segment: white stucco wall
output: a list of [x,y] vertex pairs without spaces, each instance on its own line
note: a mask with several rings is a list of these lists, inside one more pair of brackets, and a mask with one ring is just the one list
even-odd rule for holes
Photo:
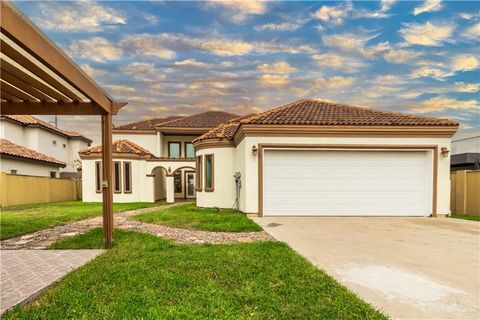
[[67,166],[64,171],[76,171],[76,169],[75,164],[76,160],[82,161],[79,156],[78,151],[81,149],[87,148],[88,147],[88,143],[82,140],[69,140],[68,147],[68,153]]
[[23,145],[25,145],[24,129],[23,127],[5,120],[1,120],[0,123],[0,130],[1,138],[6,139],[16,144]]
[[56,171],[56,177],[59,177],[59,167],[52,166],[38,162],[18,160],[19,159],[11,159],[3,157],[0,160],[0,166],[2,172],[10,173],[12,169],[13,170],[17,170],[17,174],[22,175],[43,176],[50,177],[50,171]]
[[[214,154],[214,192],[205,192],[202,185],[202,191],[197,191],[196,195],[197,199],[197,205],[201,207],[233,208],[235,204],[235,198],[236,194],[234,177],[233,176],[236,171],[236,165],[235,148],[210,148],[197,151],[197,156],[199,155]],[[202,178],[202,184],[206,183],[204,175]],[[202,170],[202,174],[205,175],[205,170]],[[202,163],[206,163],[204,159]]]
[[[114,161],[124,161],[131,162],[132,178],[132,193],[123,193],[123,181],[124,177],[123,166],[122,162],[122,193],[114,193],[113,197],[113,201],[118,203],[139,202],[154,202],[154,196],[153,189],[149,189],[148,179],[153,179],[146,176],[146,160],[128,160],[114,159]],[[85,202],[102,202],[102,194],[95,191],[95,161],[99,161],[99,159],[82,159],[82,190],[83,196],[82,200]]]
[[[60,172],[73,172],[77,170],[74,167],[74,160],[80,159],[78,155],[78,150],[88,147],[88,143],[82,140],[70,139],[61,135],[56,134],[38,127],[25,127],[21,125],[12,123],[8,121],[2,120],[0,123],[0,127],[1,137],[15,143],[44,154],[67,163],[66,168],[60,168]],[[56,146],[52,144],[54,139],[56,142]],[[62,147],[65,143],[66,147]]]
[[159,146],[158,139],[158,134],[138,134],[112,133],[113,140],[125,139],[130,141],[146,149],[154,155],[156,156],[160,156]]
[[[252,146],[260,143],[295,144],[356,144],[363,145],[367,144],[376,145],[438,145],[439,152],[442,147],[446,147],[450,150],[450,138],[343,138],[321,137],[246,137],[232,152],[230,156],[221,156],[226,148],[219,148],[198,150],[196,154],[219,153],[219,159],[226,161],[230,161],[235,165],[230,169],[224,169],[229,166],[226,164],[217,165],[222,161],[218,161],[215,157],[215,184],[221,180],[227,182],[222,188],[215,187],[215,191],[211,193],[207,196],[205,192],[197,192],[197,202],[199,206],[211,207],[217,206],[226,208],[228,201],[223,201],[222,198],[228,197],[228,193],[234,194],[234,188],[228,188],[228,181],[233,181],[232,174],[236,171],[241,172],[242,178],[242,184],[240,200],[240,210],[247,213],[258,213],[258,156],[253,155],[252,151]],[[439,153],[438,158],[437,195],[437,214],[446,214],[450,213],[450,161],[449,157],[445,158]]]

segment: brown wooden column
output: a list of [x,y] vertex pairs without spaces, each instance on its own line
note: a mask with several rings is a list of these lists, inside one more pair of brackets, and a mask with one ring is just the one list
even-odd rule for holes
[[105,248],[111,248],[113,240],[113,199],[112,176],[113,165],[112,158],[112,114],[101,115],[102,129],[102,157],[103,179],[102,193],[103,199],[103,231]]

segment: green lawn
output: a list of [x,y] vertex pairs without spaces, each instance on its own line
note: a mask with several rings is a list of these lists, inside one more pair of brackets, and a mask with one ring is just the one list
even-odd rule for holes
[[[69,201],[67,202],[57,202],[6,207],[1,209],[0,226],[0,239],[5,239],[29,233],[73,221],[81,220],[100,215],[102,214],[102,203],[87,203],[79,201]],[[156,202],[158,203],[115,203],[113,207],[115,212],[119,212],[134,209],[153,206],[157,206],[164,203]]]
[[234,210],[221,210],[213,208],[200,208],[193,204],[186,204],[156,211],[137,215],[130,218],[149,223],[154,223],[173,227],[211,231],[237,232],[256,231],[263,229],[244,215]]
[[468,215],[452,215],[451,218],[461,219],[468,220],[476,221],[480,221],[480,216]]
[[[325,273],[315,267],[282,242],[259,242],[244,244],[216,245],[185,245],[175,244],[152,235],[117,230],[115,246],[78,270],[71,273],[57,285],[49,290],[36,302],[24,308],[17,307],[6,315],[3,319],[303,319],[386,319],[386,317],[358,298]],[[94,229],[86,234],[55,244],[56,248],[89,248],[102,246],[102,229]]]

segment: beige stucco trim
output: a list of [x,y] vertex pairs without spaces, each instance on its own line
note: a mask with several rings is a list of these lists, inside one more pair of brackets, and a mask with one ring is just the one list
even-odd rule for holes
[[195,151],[212,148],[232,147],[236,146],[235,145],[234,141],[226,139],[209,139],[200,141],[193,143]]
[[404,137],[408,138],[415,137],[453,137],[459,126],[326,126],[304,125],[256,125],[242,124],[237,131],[234,137],[235,146],[237,145],[246,137],[276,137],[280,136],[299,137],[370,137],[374,138],[395,137]]
[[112,134],[128,134],[151,135],[155,135],[158,133],[154,130],[137,130],[119,129],[113,129],[112,132]]
[[[147,160],[152,158],[152,156],[150,155],[127,154],[123,153],[113,153],[113,158],[115,159],[136,160]],[[79,154],[80,158],[83,159],[101,159],[101,153],[93,153],[89,154]]]

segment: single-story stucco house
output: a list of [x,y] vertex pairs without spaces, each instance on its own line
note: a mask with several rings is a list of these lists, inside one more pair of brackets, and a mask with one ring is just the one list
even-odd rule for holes
[[198,206],[226,208],[238,207],[240,211],[261,216],[427,216],[445,215],[450,213],[450,161],[449,154],[451,138],[458,128],[456,121],[383,111],[309,99],[303,99],[265,112],[235,119],[212,130],[193,141],[196,154],[196,198]]
[[[115,202],[154,201],[162,199],[172,202],[180,198],[195,198],[199,207],[237,208],[245,213],[263,216],[434,216],[450,214],[450,156],[451,138],[458,128],[458,123],[454,121],[371,109],[309,99],[304,99],[258,114],[243,116],[213,111],[190,116],[149,120],[124,126],[114,131],[113,153]],[[80,150],[83,170],[83,201],[101,201],[101,146]]]

